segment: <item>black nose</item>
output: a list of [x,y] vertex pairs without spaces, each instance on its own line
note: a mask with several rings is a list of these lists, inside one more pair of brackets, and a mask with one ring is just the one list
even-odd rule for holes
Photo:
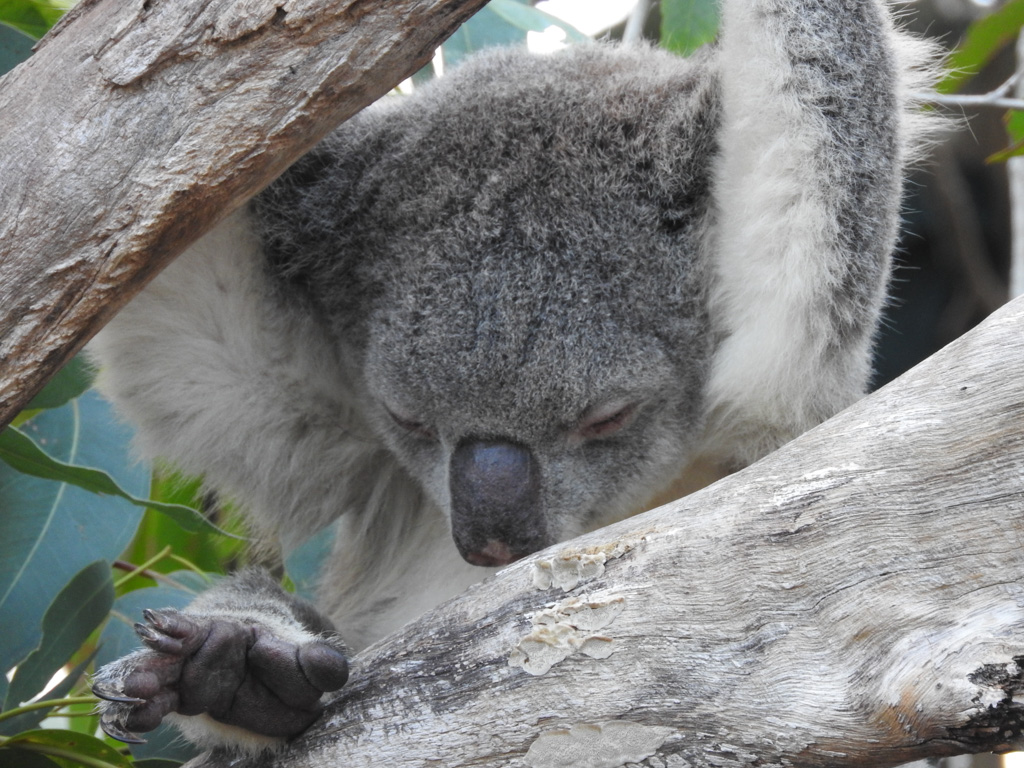
[[453,536],[461,554],[468,562],[478,565],[505,565],[545,546],[546,533],[540,502],[541,477],[537,463],[530,448],[512,442],[499,440],[466,439],[457,446],[452,456],[450,467],[451,512]]

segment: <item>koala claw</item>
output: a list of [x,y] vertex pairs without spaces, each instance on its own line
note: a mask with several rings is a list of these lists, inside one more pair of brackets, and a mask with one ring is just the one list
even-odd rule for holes
[[91,688],[94,695],[106,701],[119,703],[138,704],[144,703],[144,699],[124,695],[118,691],[100,682],[95,682]]
[[283,639],[263,625],[229,618],[188,615],[172,610],[144,611],[145,623],[136,624],[134,629],[146,647],[99,670],[91,690],[104,701],[100,727],[111,737],[131,744],[144,742],[135,732],[154,730],[167,714],[197,715],[206,714],[218,721],[270,737],[287,738],[307,728],[320,715],[322,694],[342,687],[349,676],[345,655],[330,638],[312,638],[303,643]]
[[122,728],[116,716],[109,711],[103,713],[100,719],[100,725],[103,731],[109,736],[119,741],[129,744],[145,744],[147,740],[127,730]]

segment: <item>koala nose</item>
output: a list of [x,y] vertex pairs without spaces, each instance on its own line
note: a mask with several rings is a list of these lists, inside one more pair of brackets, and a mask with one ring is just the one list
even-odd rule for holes
[[470,438],[462,441],[453,452],[450,466],[451,519],[454,540],[463,558],[474,565],[491,566],[505,565],[546,546],[546,533],[540,502],[541,479],[538,465],[530,448],[508,441]]

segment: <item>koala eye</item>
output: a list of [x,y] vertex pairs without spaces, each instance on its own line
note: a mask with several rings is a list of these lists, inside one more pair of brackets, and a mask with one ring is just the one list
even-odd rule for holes
[[631,424],[634,419],[639,408],[639,403],[629,403],[624,405],[620,402],[598,408],[585,415],[575,430],[576,435],[586,440],[600,439],[613,435]]
[[436,435],[435,431],[423,422],[417,421],[411,418],[396,414],[393,410],[385,406],[386,411],[395,424],[411,435],[423,439],[436,440]]

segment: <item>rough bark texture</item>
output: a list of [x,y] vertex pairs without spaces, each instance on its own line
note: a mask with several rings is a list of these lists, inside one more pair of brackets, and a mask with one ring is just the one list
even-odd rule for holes
[[1024,700],[1024,304],[1018,301],[914,371],[750,468],[688,498],[521,561],[356,657],[351,683],[321,722],[281,754],[252,759],[211,755],[196,764],[296,768],[308,766],[493,766],[551,768],[634,766],[888,766],[924,757],[1004,749],[1020,741]]
[[339,123],[379,97],[428,61],[437,45],[486,1],[474,0],[83,0],[27,61],[0,81],[0,426],[5,425],[45,380],[165,264],[226,214],[260,189]]

